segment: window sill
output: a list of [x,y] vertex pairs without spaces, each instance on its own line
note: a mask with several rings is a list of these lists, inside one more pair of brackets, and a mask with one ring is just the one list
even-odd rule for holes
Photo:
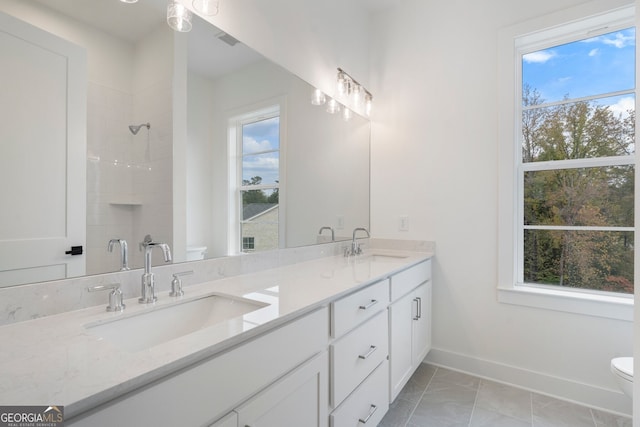
[[601,295],[527,286],[517,285],[511,288],[498,287],[498,301],[504,303],[551,310],[613,319],[633,322],[633,309],[634,301],[632,296]]

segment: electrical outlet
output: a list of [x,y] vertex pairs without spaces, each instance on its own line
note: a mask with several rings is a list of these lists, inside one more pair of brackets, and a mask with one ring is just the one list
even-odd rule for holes
[[337,223],[336,228],[339,229],[344,229],[344,216],[342,215],[338,215],[337,218]]
[[399,231],[409,231],[409,219],[408,215],[400,215],[399,218]]

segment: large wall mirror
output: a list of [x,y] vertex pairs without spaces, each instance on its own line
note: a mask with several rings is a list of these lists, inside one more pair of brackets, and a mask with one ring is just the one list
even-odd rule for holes
[[131,5],[115,0],[4,0],[0,7],[0,61],[2,71],[0,116],[0,195],[4,203],[0,215],[0,287],[121,270],[121,242],[128,242],[128,268],[141,268],[143,260],[137,245],[148,235],[171,246],[175,262],[270,249],[302,246],[349,238],[354,227],[369,227],[369,155],[370,123],[356,114],[349,120],[310,103],[312,87],[227,34],[195,16],[191,33],[177,34],[167,26],[165,0],[143,0]]

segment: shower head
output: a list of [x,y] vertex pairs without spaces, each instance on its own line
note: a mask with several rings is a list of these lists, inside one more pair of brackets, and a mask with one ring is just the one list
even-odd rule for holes
[[142,127],[147,127],[145,128],[150,129],[150,123],[142,123],[144,124],[136,125],[131,125],[130,124],[129,129],[133,135],[137,135],[137,134]]

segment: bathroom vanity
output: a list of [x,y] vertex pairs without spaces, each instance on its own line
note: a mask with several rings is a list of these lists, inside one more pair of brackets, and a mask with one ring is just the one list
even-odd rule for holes
[[167,292],[159,292],[156,305],[138,304],[134,298],[125,300],[127,307],[123,313],[109,313],[99,306],[0,327],[0,339],[13,345],[0,356],[3,371],[0,375],[0,401],[7,404],[64,404],[67,426],[133,425],[210,425],[214,426],[293,425],[316,426],[377,425],[391,402],[430,349],[431,253],[385,250],[354,257],[331,256],[188,286],[183,297],[169,297]]

